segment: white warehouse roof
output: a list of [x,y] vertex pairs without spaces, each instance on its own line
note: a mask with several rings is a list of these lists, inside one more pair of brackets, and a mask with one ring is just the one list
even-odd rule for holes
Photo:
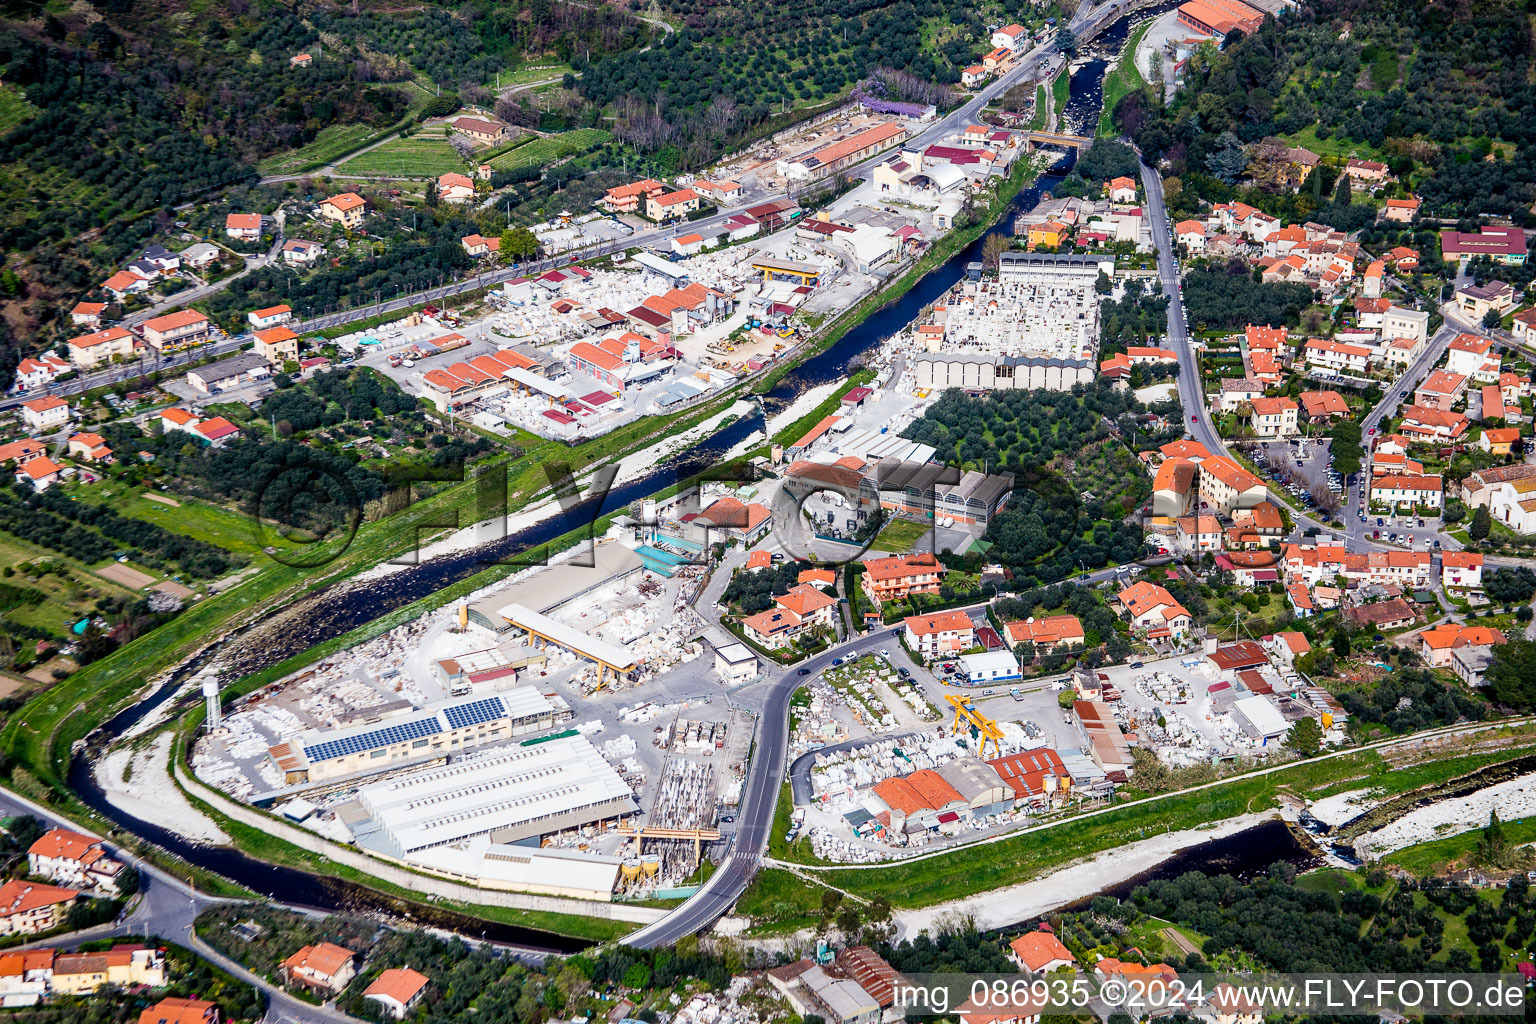
[[509,842],[589,822],[598,818],[633,813],[637,808],[630,788],[584,736],[561,737],[469,757],[448,766],[415,772],[361,788],[358,798],[386,839],[385,845],[401,855],[485,836],[496,842]]
[[1262,696],[1250,696],[1233,702],[1233,708],[1251,724],[1256,735],[1266,738],[1274,738],[1285,735],[1289,731],[1290,725],[1276,707]]
[[436,847],[416,852],[407,861],[428,870],[469,879],[482,888],[519,890],[608,901],[617,882],[621,858],[556,848],[545,849],[505,844],[493,844],[482,840],[460,845]]

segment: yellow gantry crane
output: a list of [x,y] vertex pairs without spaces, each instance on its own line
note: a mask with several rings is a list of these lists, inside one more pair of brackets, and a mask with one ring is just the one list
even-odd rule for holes
[[954,707],[955,718],[951,730],[952,735],[960,733],[963,721],[969,725],[972,736],[980,740],[979,754],[984,757],[988,741],[993,745],[994,756],[1002,757],[1000,741],[1004,735],[997,725],[996,721],[980,713],[969,697],[952,694],[946,694],[944,699]]

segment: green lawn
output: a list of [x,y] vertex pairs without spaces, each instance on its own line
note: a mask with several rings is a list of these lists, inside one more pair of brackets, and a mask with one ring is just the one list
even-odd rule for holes
[[1062,115],[1070,98],[1071,77],[1065,65],[1051,85],[1054,104],[1054,109],[1059,129]]
[[0,534],[0,567],[9,569],[27,561],[34,565],[50,562],[64,566],[67,571],[63,576],[53,573],[35,579],[19,572],[3,580],[5,584],[42,595],[41,599],[5,608],[5,617],[18,623],[44,630],[56,637],[66,637],[71,624],[92,610],[95,600],[103,596],[126,597],[142,596],[122,586],[97,577],[84,565],[57,552],[29,543],[9,534]]
[[531,142],[517,147],[492,159],[491,164],[495,169],[507,171],[532,166],[547,168],[566,157],[586,152],[607,142],[611,137],[611,133],[598,129],[579,129],[535,139]]
[[1044,84],[1037,86],[1034,108],[1028,127],[1029,130],[1043,130],[1045,126],[1045,119],[1046,109],[1049,102],[1049,94]]
[[872,546],[874,549],[888,551],[897,554],[908,552],[931,528],[931,524],[901,519],[894,519],[879,532]]
[[395,177],[434,177],[452,171],[464,171],[468,166],[442,135],[420,135],[410,138],[396,139],[347,160],[338,166],[338,171],[343,174]]

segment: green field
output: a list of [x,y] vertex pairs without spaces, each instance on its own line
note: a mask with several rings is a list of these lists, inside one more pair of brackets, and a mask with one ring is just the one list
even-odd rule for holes
[[[1406,847],[1382,857],[1383,863],[1397,865],[1416,875],[1428,874],[1449,865],[1467,866],[1482,837],[1482,828],[1479,826],[1458,834]],[[1536,820],[1523,819],[1518,821],[1504,823],[1503,829],[1508,842],[1514,846],[1536,842]]]
[[36,579],[19,572],[3,581],[8,585],[40,593],[44,599],[4,609],[6,618],[62,637],[66,636],[70,623],[91,611],[97,598],[104,596],[128,597],[137,595],[127,588],[95,576],[83,564],[62,555],[7,534],[0,534],[0,567],[12,568],[26,561],[36,565],[50,562],[68,567],[65,577],[51,573]]
[[509,171],[531,166],[547,168],[566,157],[586,152],[607,142],[612,137],[609,132],[598,129],[579,129],[546,137],[535,138],[532,142],[519,146],[492,159],[491,165],[498,170]]
[[174,506],[152,500],[141,493],[123,494],[117,487],[110,490],[79,488],[71,491],[78,499],[106,505],[121,514],[155,523],[180,535],[206,542],[236,554],[257,556],[266,545],[290,550],[296,547],[271,528],[262,531],[258,540],[257,528],[246,514],[181,495],[167,495],[179,505]]
[[395,177],[434,177],[452,171],[463,171],[467,169],[466,163],[442,135],[421,135],[416,137],[392,140],[347,160],[338,166],[339,173],[344,174]]

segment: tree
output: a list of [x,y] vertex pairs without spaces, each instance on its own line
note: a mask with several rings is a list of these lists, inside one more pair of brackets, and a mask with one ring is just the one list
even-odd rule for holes
[[1482,320],[1482,326],[1487,330],[1496,330],[1502,325],[1502,315],[1495,309],[1490,309],[1485,314]]
[[991,232],[984,238],[982,251],[984,268],[996,270],[999,265],[1001,253],[1009,250],[1012,244],[1011,239],[1000,232]]
[[1482,865],[1496,867],[1503,866],[1509,855],[1508,842],[1496,810],[1491,810],[1488,823],[1484,828],[1477,847],[1477,859]]
[[1491,515],[1488,505],[1484,504],[1477,507],[1468,528],[1468,538],[1479,543],[1487,538],[1491,530]]
[[1332,640],[1332,648],[1335,654],[1340,657],[1347,657],[1351,652],[1351,642],[1348,633],[1341,629],[1336,631],[1333,635]]
[[1075,56],[1078,48],[1078,42],[1074,32],[1063,26],[1057,33],[1055,40],[1059,49],[1069,57]]
[[1234,133],[1228,131],[1221,134],[1216,141],[1219,148],[1207,156],[1207,165],[1213,175],[1228,184],[1234,184],[1241,179],[1248,165],[1248,159],[1240,141]]
[[1500,703],[1522,710],[1536,706],[1536,643],[1519,635],[1507,643],[1493,647],[1491,663],[1486,673],[1486,679],[1493,698]]
[[527,227],[518,227],[504,232],[501,237],[500,251],[505,259],[523,260],[535,257],[539,251],[540,244],[536,235]]
[[1347,174],[1341,174],[1334,193],[1334,202],[1341,206],[1349,206],[1352,201],[1352,190],[1350,178]]
[[1099,273],[1095,283],[1095,293],[1102,295],[1107,295],[1111,293],[1113,286],[1111,279],[1102,269]]
[[1322,740],[1321,727],[1316,719],[1308,716],[1299,719],[1293,724],[1285,741],[1285,745],[1296,751],[1303,756],[1312,756],[1320,749]]
[[425,205],[429,208],[435,208],[438,204],[438,186],[436,180],[433,179],[428,181],[425,189],[424,198]]

